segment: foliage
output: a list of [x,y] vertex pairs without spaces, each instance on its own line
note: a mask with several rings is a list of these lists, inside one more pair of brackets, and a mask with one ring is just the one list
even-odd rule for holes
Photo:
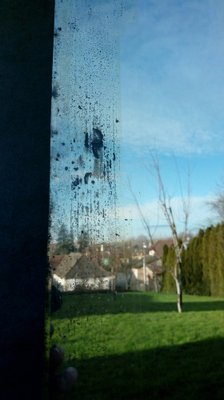
[[60,228],[58,232],[57,243],[55,251],[55,254],[69,254],[69,253],[74,251],[75,250],[73,234],[71,230],[71,232],[69,232],[65,224],[63,223]]
[[175,293],[175,282],[172,275],[173,270],[176,260],[175,252],[173,246],[169,248],[165,243],[163,251],[163,258],[162,260],[164,271],[162,286],[162,292],[169,293]]
[[[201,229],[196,236],[192,238],[188,246],[184,251],[182,255],[182,281],[185,292],[189,294],[210,295],[218,296],[224,294],[224,224],[219,224],[215,226],[211,226],[204,230]],[[164,250],[163,263],[165,270],[163,290],[167,292],[172,292],[173,290],[168,277],[168,273],[173,255],[173,248],[168,248]]]
[[80,252],[84,252],[88,247],[90,245],[90,241],[91,242],[89,233],[83,229],[82,229],[80,234],[78,238],[78,242],[79,250]]
[[55,329],[53,340],[65,349],[66,358],[62,368],[72,365],[77,367],[79,376],[77,384],[73,391],[62,398],[66,400],[93,400],[128,399],[132,400],[155,399],[179,400],[218,399],[224,398],[224,363],[223,359],[224,343],[224,325],[219,323],[223,315],[224,299],[198,296],[185,296],[184,314],[179,315],[176,311],[176,295],[172,295],[141,293],[133,293],[117,294],[116,298],[109,294],[69,295],[63,295],[63,307],[52,316]]

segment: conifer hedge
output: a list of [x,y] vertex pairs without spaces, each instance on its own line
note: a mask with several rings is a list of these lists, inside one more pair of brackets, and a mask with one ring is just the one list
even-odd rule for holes
[[[202,228],[196,236],[192,238],[187,247],[183,252],[182,257],[182,281],[184,292],[190,294],[220,296],[224,296],[224,222],[215,226],[211,226],[204,230]],[[162,291],[170,293],[175,292],[174,280],[171,273],[174,264],[175,256],[173,247],[164,246],[163,259],[164,274]]]

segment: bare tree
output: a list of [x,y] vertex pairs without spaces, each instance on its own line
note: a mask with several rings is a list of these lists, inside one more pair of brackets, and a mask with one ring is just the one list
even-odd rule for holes
[[158,184],[158,188],[159,204],[164,216],[171,231],[173,242],[175,254],[175,263],[172,271],[172,275],[175,281],[177,294],[177,310],[181,313],[183,309],[183,294],[181,276],[181,270],[182,264],[181,257],[187,237],[188,229],[189,216],[190,206],[190,195],[189,174],[188,177],[188,194],[186,199],[183,194],[180,178],[178,168],[177,170],[178,174],[182,200],[182,206],[184,218],[184,232],[181,239],[178,236],[175,220],[171,204],[171,200],[167,193],[161,173],[161,170],[158,157],[151,155],[152,161],[153,169],[155,173]]
[[[184,230],[181,235],[181,239],[178,235],[174,216],[171,204],[171,199],[165,186],[164,181],[161,174],[161,170],[159,160],[155,155],[151,154],[152,166],[158,186],[158,199],[160,208],[166,220],[167,225],[170,229],[172,237],[174,247],[175,255],[175,263],[171,272],[172,275],[175,282],[177,295],[177,309],[180,314],[183,310],[183,295],[181,275],[182,263],[181,258],[184,247],[187,242],[188,236],[188,229],[190,209],[190,174],[188,170],[187,191],[187,196],[183,195],[182,185],[178,165],[175,159],[176,168],[179,184],[180,191],[181,193],[182,209],[184,220]],[[143,213],[141,207],[137,198],[133,191],[129,181],[129,186],[137,207],[143,224],[148,234],[150,240],[153,245],[154,242],[150,224],[148,220]]]
[[153,242],[154,244],[153,237],[151,230],[151,227],[149,222],[142,211],[141,207],[137,198],[137,197],[132,189],[130,181],[128,181],[130,190],[136,205],[140,216],[144,227],[147,233],[151,243],[152,246]]
[[224,178],[221,183],[221,184],[218,185],[217,192],[215,199],[209,202],[208,203],[208,204],[213,212],[214,211],[219,220],[219,221],[223,222],[224,220]]

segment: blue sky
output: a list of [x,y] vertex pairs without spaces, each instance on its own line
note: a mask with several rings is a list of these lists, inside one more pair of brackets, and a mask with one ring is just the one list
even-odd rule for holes
[[126,35],[123,35],[121,49],[121,68],[122,72],[121,85],[124,96],[122,100],[122,107],[124,127],[124,136],[129,138],[130,144],[144,143],[150,138],[161,151],[172,149],[179,153],[223,152],[224,144],[222,139],[224,94],[223,87],[224,38],[223,21],[224,3],[219,1],[194,1],[143,1],[135,2],[136,8],[132,24],[127,24]]
[[[53,83],[60,86],[61,96],[52,103],[52,127],[60,132],[52,141],[52,155],[57,154],[60,143],[65,142],[60,163],[52,165],[52,187],[57,194],[51,195],[55,205],[53,220],[70,219],[75,209],[76,200],[70,188],[74,173],[64,174],[66,159],[74,159],[82,149],[82,144],[78,137],[83,130],[101,125],[109,153],[113,153],[111,139],[120,145],[120,171],[115,167],[116,185],[112,188],[118,192],[118,200],[114,201],[107,184],[99,179],[96,186],[101,187],[101,208],[107,209],[107,224],[111,227],[112,221],[117,221],[111,229],[125,236],[145,233],[129,187],[128,180],[150,224],[157,227],[154,231],[155,236],[170,234],[168,230],[162,226],[166,224],[159,210],[157,184],[150,161],[150,153],[156,154],[159,158],[164,183],[171,198],[179,231],[183,229],[180,197],[186,194],[188,175],[190,170],[190,191],[191,203],[189,228],[192,232],[215,221],[206,204],[208,200],[213,198],[218,184],[223,176],[224,128],[224,1],[168,0],[78,1],[67,0],[57,5],[56,29],[62,25],[61,43],[56,42],[54,71],[58,74]],[[87,187],[82,196],[95,198],[96,188],[88,192]],[[88,215],[88,221],[96,219],[97,207]],[[75,132],[76,144],[70,145]],[[103,221],[97,220],[101,231]],[[59,116],[57,112],[58,107],[63,110]],[[113,123],[115,119],[119,120],[118,124]],[[88,168],[94,168],[90,162]]]
[[[190,171],[190,193],[191,199],[190,230],[196,230],[214,221],[214,217],[206,205],[207,201],[213,197],[223,174],[224,134],[223,136],[224,118],[223,108],[224,97],[224,3],[220,1],[142,1],[130,2],[129,16],[121,37],[121,88],[122,134],[121,156],[123,168],[123,179],[128,176],[142,206],[153,225],[156,224],[155,214],[159,214],[154,206],[157,196],[150,159],[150,152],[158,155],[165,186],[174,203],[176,209],[181,193],[185,194],[187,189],[188,171]],[[141,231],[136,212],[131,211],[131,194],[127,192],[123,198],[123,212],[128,203],[129,213],[134,215],[134,231]],[[181,231],[181,203],[176,214],[178,226]],[[158,227],[156,234],[166,234],[167,230]],[[162,226],[164,222],[161,214],[158,218]]]

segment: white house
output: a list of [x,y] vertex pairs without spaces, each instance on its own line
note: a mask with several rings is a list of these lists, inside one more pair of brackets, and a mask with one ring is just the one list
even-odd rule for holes
[[151,270],[151,269],[146,266],[145,268],[141,267],[142,268],[132,268],[131,270],[132,276],[131,274],[131,279],[130,288],[133,290],[144,290],[146,286],[147,287],[148,287],[150,278],[151,279],[153,279],[153,274]]
[[60,256],[59,260],[60,260],[58,263],[53,259],[51,263],[52,267],[53,284],[61,291],[65,291],[66,285],[66,275],[81,256],[81,253],[71,253],[67,255]]
[[149,263],[146,267],[134,268],[131,269],[131,276],[130,289],[133,290],[146,290],[159,292],[161,288],[163,271],[162,269],[161,260],[156,260],[156,261]]
[[54,284],[58,287],[60,291],[75,291],[96,290],[108,290],[112,289],[113,285],[114,278],[111,273],[107,271],[97,263],[97,261],[93,258],[88,257],[79,253],[71,253],[63,258],[61,262],[55,269],[53,276],[53,280]]

